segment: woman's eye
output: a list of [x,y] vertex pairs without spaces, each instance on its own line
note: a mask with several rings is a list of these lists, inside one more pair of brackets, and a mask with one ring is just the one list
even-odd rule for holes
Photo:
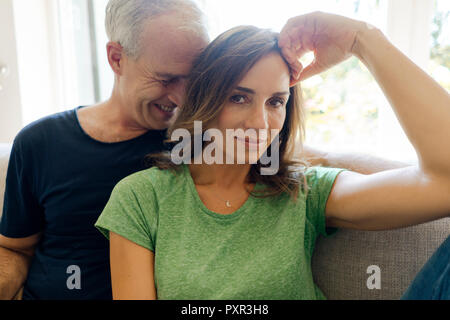
[[230,100],[232,103],[241,104],[245,103],[246,100],[244,96],[240,95],[235,95],[231,97],[230,96]]
[[283,107],[284,105],[284,100],[280,99],[273,99],[269,102],[271,106],[279,108],[277,107]]

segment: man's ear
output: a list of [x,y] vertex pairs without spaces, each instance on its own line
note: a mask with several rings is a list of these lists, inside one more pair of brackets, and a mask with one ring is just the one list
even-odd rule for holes
[[125,54],[122,46],[116,42],[108,42],[107,45],[107,52],[109,64],[116,75],[122,75],[123,69],[123,64],[125,56]]

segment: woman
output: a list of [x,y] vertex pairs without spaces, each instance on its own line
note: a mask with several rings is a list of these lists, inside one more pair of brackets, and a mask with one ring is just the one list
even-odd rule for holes
[[[450,148],[441,144],[449,144],[450,111],[448,94],[392,46],[379,32],[353,20],[329,15],[324,17],[342,29],[340,54],[326,59],[328,65],[321,64],[320,49],[316,53],[316,64],[305,70],[306,76],[339,62],[353,53],[366,63],[388,96],[420,158],[420,166],[390,171],[367,176],[337,169],[315,168],[305,169],[304,164],[292,160],[292,152],[303,119],[297,81],[302,79],[297,58],[312,46],[301,34],[306,34],[311,17],[289,21],[296,25],[279,40],[285,57],[291,66],[292,74],[277,45],[277,34],[251,27],[236,28],[222,35],[211,44],[196,61],[188,85],[187,100],[169,134],[181,128],[195,134],[194,121],[203,121],[203,130],[216,129],[224,135],[230,129],[279,130],[279,135],[270,134],[253,138],[233,136],[236,147],[220,142],[214,153],[235,159],[234,164],[196,164],[199,153],[193,152],[191,159],[193,164],[174,165],[169,155],[161,155],[153,160],[157,167],[130,176],[118,184],[96,225],[110,239],[112,284],[114,299],[259,299],[325,299],[324,295],[313,282],[310,263],[316,237],[334,232],[332,228],[349,228],[365,230],[380,230],[407,226],[445,217],[450,211]],[[262,175],[263,163],[236,164],[238,146],[244,147],[246,161],[256,154],[257,159],[279,151],[279,167],[274,175]],[[313,46],[330,43],[330,38],[320,36]],[[315,30],[320,30],[318,22],[325,16],[316,17]],[[201,147],[204,151],[210,144],[204,143]]]

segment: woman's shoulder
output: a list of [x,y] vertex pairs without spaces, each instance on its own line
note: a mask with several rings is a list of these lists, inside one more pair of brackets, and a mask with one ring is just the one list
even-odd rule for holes
[[329,181],[331,180],[334,181],[337,176],[338,175],[343,171],[345,171],[345,169],[314,166],[316,167],[310,167],[305,170],[304,175],[305,176],[309,186],[318,183]]
[[333,168],[317,166],[312,167],[302,167],[301,170],[296,170],[292,171],[290,177],[296,180],[299,180],[302,186],[299,191],[302,192],[305,190],[305,183],[307,185],[306,189],[310,189],[315,187],[318,185],[332,181],[334,181],[337,176],[346,169]]
[[311,207],[317,205],[324,206],[330,194],[337,177],[342,172],[347,170],[345,169],[336,168],[320,167],[311,167],[306,170],[305,175],[305,179],[307,183],[307,200]]

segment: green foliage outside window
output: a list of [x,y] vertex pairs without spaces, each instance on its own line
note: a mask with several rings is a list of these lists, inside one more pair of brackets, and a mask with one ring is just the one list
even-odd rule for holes
[[[381,90],[367,69],[357,58],[354,57],[317,76],[307,80],[302,83],[307,118],[306,143],[321,148],[325,148],[329,151],[340,151],[344,149],[357,150],[370,153],[377,142],[378,123],[379,117],[378,108],[385,101]],[[448,11],[439,11],[436,0],[436,10],[433,21],[432,44],[430,56],[430,73],[445,89],[450,90],[450,43],[445,43],[444,32],[449,15]],[[373,0],[372,6],[373,10],[379,9],[379,0]],[[358,13],[361,0],[354,2],[355,13]],[[308,65],[307,58],[302,60],[304,65]]]

